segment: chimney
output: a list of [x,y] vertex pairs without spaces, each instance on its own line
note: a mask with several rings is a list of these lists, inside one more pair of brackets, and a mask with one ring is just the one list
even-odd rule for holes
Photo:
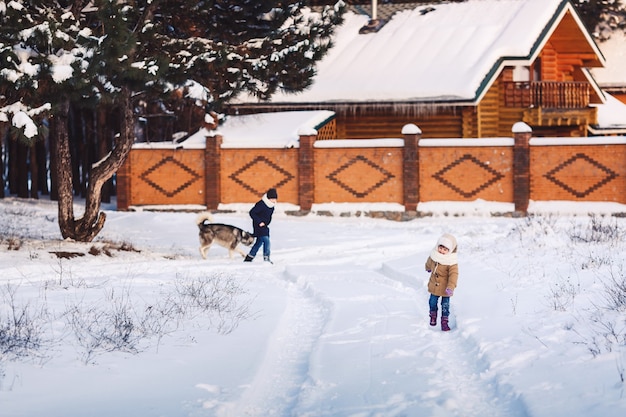
[[378,0],[372,0],[372,4],[371,6],[372,10],[371,13],[371,17],[368,23],[359,30],[359,34],[364,34],[376,32],[386,23],[384,20],[379,20],[377,16],[377,6]]

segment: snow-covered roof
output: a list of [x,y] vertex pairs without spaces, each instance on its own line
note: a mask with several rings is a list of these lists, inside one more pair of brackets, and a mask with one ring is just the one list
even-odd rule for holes
[[216,131],[210,131],[204,128],[201,129],[180,143],[170,142],[142,143],[134,144],[134,148],[146,148],[150,149],[163,148],[185,148],[192,149],[205,147],[206,137],[219,134],[223,136],[222,148],[284,148],[299,147],[299,134],[309,134],[323,126],[335,117],[335,113],[331,111],[291,111],[282,112],[235,116],[228,116]]
[[614,31],[609,39],[599,44],[601,50],[606,59],[606,66],[603,68],[595,68],[591,70],[594,77],[600,86],[604,88],[613,87],[626,87],[626,33],[619,31]]
[[608,93],[604,92],[604,95],[606,99],[605,103],[596,105],[598,109],[598,121],[597,125],[589,127],[589,131],[593,134],[605,135],[608,134],[618,134],[622,135],[626,134],[626,105]]
[[[369,22],[369,16],[347,11],[343,25],[338,28],[334,38],[334,46],[318,65],[318,72],[311,87],[305,91],[297,94],[277,93],[269,103],[370,102],[477,102],[495,79],[504,65],[529,65],[541,50],[563,16],[570,11],[586,38],[590,47],[602,62],[602,55],[580,21],[572,6],[565,0],[470,0],[459,3],[421,4],[412,9],[397,12],[377,33],[359,34],[359,30]],[[241,103],[257,102],[252,97],[240,98]]]

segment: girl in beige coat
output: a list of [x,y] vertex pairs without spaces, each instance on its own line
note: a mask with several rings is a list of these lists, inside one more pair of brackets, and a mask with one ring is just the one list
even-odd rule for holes
[[426,261],[425,270],[431,274],[428,283],[428,290],[431,295],[429,300],[430,314],[430,325],[434,327],[437,323],[437,312],[439,299],[441,296],[441,307],[442,311],[441,322],[442,331],[449,331],[448,319],[450,308],[450,297],[452,296],[457,285],[458,275],[457,248],[457,243],[455,237],[449,234],[444,234],[438,239],[437,244]]

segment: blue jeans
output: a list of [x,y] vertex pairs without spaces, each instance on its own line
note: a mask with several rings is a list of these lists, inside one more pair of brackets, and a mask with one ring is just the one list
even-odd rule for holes
[[[450,306],[450,297],[445,297],[444,295],[441,299],[442,317],[447,317],[449,316]],[[437,307],[438,301],[440,297],[432,294],[430,296],[429,303],[430,311],[437,311]]]
[[261,246],[263,246],[263,257],[270,257],[270,240],[269,236],[257,236],[256,240],[249,253],[249,256],[255,257],[257,253]]

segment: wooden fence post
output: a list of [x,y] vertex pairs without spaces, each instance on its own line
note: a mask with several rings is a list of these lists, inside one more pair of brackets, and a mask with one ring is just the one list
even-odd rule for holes
[[221,147],[223,139],[222,135],[216,134],[215,136],[206,136],[205,157],[205,203],[208,210],[217,210],[221,200]]
[[419,142],[422,132],[415,124],[407,124],[402,129],[402,133],[404,137],[403,160],[403,199],[405,211],[417,211],[417,206],[419,202]]
[[516,213],[520,215],[526,215],[528,208],[530,197],[530,149],[529,142],[532,135],[532,128],[523,122],[519,122],[513,125],[512,132],[514,136],[513,165],[514,208]]
[[309,130],[302,130],[298,132],[299,138],[299,166],[298,164],[299,171],[298,198],[301,211],[310,211],[314,200],[315,183],[314,172],[314,144],[317,138],[317,132],[314,128]]

